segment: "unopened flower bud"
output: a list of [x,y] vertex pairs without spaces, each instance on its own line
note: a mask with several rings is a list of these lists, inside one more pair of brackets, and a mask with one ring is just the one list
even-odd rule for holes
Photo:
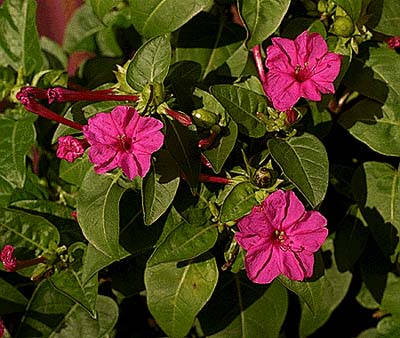
[[254,175],[254,181],[258,187],[262,188],[266,188],[272,185],[273,177],[271,170],[265,167],[261,167],[259,168],[258,168]]
[[210,128],[218,122],[219,118],[219,116],[213,112],[210,111],[203,108],[199,108],[201,109],[194,110],[192,116],[194,121],[197,126],[205,128]]
[[165,98],[165,92],[163,84],[162,84],[155,82],[153,83],[149,83],[145,85],[141,94],[141,98],[143,102],[144,105],[149,106],[154,106],[156,107],[163,103]]
[[353,22],[351,18],[347,16],[337,16],[332,26],[331,32],[335,34],[335,35],[347,38],[352,36],[354,32],[354,26]]

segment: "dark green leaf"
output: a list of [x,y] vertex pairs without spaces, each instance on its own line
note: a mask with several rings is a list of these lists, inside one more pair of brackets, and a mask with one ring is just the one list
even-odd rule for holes
[[70,213],[74,210],[69,207],[59,203],[47,200],[23,200],[11,203],[11,206],[16,207],[22,209],[34,211],[41,213],[51,214],[51,215],[66,219],[73,219]]
[[23,75],[28,76],[35,72],[37,72],[41,69],[43,61],[39,43],[38,34],[36,28],[36,1],[32,0],[21,1],[19,0],[5,0],[0,9],[0,65],[5,66],[10,66],[16,71],[23,70]]
[[165,263],[160,264],[149,267],[145,270],[145,282],[146,286],[148,307],[154,317],[165,333],[170,337],[184,337],[189,331],[196,316],[206,303],[210,299],[218,280],[218,269],[214,258],[208,255],[197,261],[190,261],[184,264],[180,265],[175,262]]
[[229,193],[225,199],[223,204],[221,210],[220,218],[222,222],[233,221],[238,219],[242,217],[251,211],[252,207],[258,204],[256,197],[257,190],[251,183],[247,182],[241,182],[235,186]]
[[227,22],[224,17],[218,18],[208,13],[202,12],[180,29],[178,37],[176,56],[177,61],[181,61],[188,60],[198,62],[202,67],[202,78],[204,79],[208,74],[224,64],[241,47],[246,37],[246,32],[241,26]]
[[147,226],[155,222],[168,208],[171,204],[177,191],[180,181],[178,169],[174,160],[168,152],[164,151],[159,154],[159,157],[151,169],[142,182],[142,201],[144,217],[144,221]]
[[19,312],[23,312],[28,302],[28,301],[24,295],[18,291],[19,290],[4,280],[0,278],[0,314],[5,314]]
[[73,162],[71,163],[67,161],[63,160],[60,163],[59,175],[62,179],[71,184],[77,185],[78,187],[81,185],[84,178],[86,174],[93,166],[89,161],[87,155],[82,157],[78,158]]
[[167,75],[171,60],[171,47],[169,39],[167,36],[158,36],[148,41],[138,49],[129,65],[127,71],[126,79],[129,85],[136,90],[139,91],[143,90],[144,86],[149,83],[157,83],[162,84]]
[[121,197],[125,190],[117,184],[118,175],[116,178],[109,175],[97,175],[94,171],[90,170],[84,178],[77,201],[77,212],[79,223],[84,234],[88,241],[98,250],[114,259],[120,259],[119,232],[119,202]]
[[281,168],[283,172],[288,178],[300,191],[307,199],[314,208],[322,202],[325,196],[328,187],[329,169],[329,164],[327,154],[324,145],[315,136],[305,133],[297,137],[293,137],[288,140],[276,139],[269,139],[268,146],[273,158]]
[[2,136],[0,142],[0,178],[1,178],[14,188],[23,188],[26,174],[25,162],[26,164],[26,156],[34,144],[36,133],[31,119],[27,119],[15,121],[4,117],[0,117],[0,133]]
[[247,44],[250,49],[262,42],[275,32],[281,23],[290,5],[290,0],[240,0],[239,2],[240,14],[244,21],[249,32],[249,37]]
[[391,36],[396,36],[400,35],[400,4],[398,1],[388,0],[372,0],[369,6],[367,15],[369,19],[367,25],[377,31],[384,34]]
[[278,338],[280,330],[285,318],[288,307],[288,300],[287,291],[278,282],[274,282],[268,286],[255,284],[249,281],[245,275],[229,273],[228,275],[223,275],[211,300],[200,314],[199,318],[203,330],[208,337],[219,338],[246,337],[259,337]]
[[188,21],[198,13],[213,4],[212,0],[186,0],[184,3],[179,0],[149,0],[145,1],[137,0],[132,0],[130,4],[132,11],[131,17],[133,25],[139,33],[147,38],[150,38],[159,35],[172,32],[176,30]]
[[363,4],[363,0],[334,0],[335,3],[339,6],[350,16],[353,21],[353,22],[357,22],[360,16]]
[[256,138],[261,137],[266,133],[266,129],[257,116],[257,112],[264,112],[268,106],[264,97],[254,92],[238,86],[226,85],[216,85],[211,87],[211,92],[220,102],[235,122],[239,124],[239,131],[251,137],[255,137]]

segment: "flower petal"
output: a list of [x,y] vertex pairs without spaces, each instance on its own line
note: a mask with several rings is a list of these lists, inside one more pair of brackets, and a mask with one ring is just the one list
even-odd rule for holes
[[320,101],[321,99],[321,95],[318,85],[311,79],[309,79],[300,84],[302,85],[300,87],[301,92],[301,96],[309,100],[314,101]]
[[306,266],[309,267],[309,264],[305,265],[302,262],[299,258],[297,254],[289,250],[284,252],[282,250],[280,253],[279,265],[280,269],[285,276],[292,280],[301,281],[305,278],[305,275],[310,272],[306,270]]
[[95,172],[100,174],[114,169],[118,166],[120,154],[111,147],[107,145],[97,144],[91,146],[88,152],[89,158],[91,162],[95,164]]
[[138,175],[139,168],[139,164],[136,159],[135,155],[131,153],[124,152],[121,156],[119,161],[119,165],[122,169],[124,174],[131,180]]
[[312,77],[313,81],[317,82],[333,82],[339,74],[341,65],[341,56],[337,54],[333,53],[328,53],[314,66],[312,73]]
[[96,143],[109,144],[115,144],[118,135],[118,131],[115,126],[115,124],[112,119],[109,113],[99,113],[92,117],[88,119],[88,125],[83,127],[83,133],[88,142],[88,143],[92,145]]
[[271,70],[272,70],[281,72],[291,74],[294,72],[294,68],[292,67],[290,63],[290,59],[287,53],[286,53],[280,48],[278,46],[272,45],[267,48],[267,56],[266,65],[270,71]]
[[298,60],[300,65],[305,65],[303,64],[308,63],[309,67],[314,67],[318,62],[328,51],[328,47],[326,42],[320,34],[315,32],[310,34],[306,30],[295,39],[295,44],[298,51]]
[[273,71],[269,71],[266,77],[267,81],[266,90],[267,96],[270,98],[276,110],[285,111],[293,107],[298,100],[301,96],[300,87],[300,83],[296,81],[293,77],[286,74],[281,73]]
[[151,154],[149,153],[135,152],[130,155],[133,155],[137,164],[137,174],[141,177],[145,177],[150,168],[151,164]]
[[304,215],[305,211],[304,205],[302,203],[298,198],[294,192],[290,190],[285,192],[284,193],[286,204],[285,213],[285,217],[282,222],[281,224],[282,228],[282,230],[287,231],[293,225],[297,223],[300,218]]
[[[276,37],[271,39],[274,48],[279,48],[280,54],[277,50],[273,50],[272,53],[273,60],[269,61],[269,49],[267,49],[267,60],[266,64],[269,69],[274,69],[274,62],[279,62],[278,57],[281,56],[283,61],[288,63],[288,64],[293,70],[298,63],[298,52],[294,41],[289,39],[285,38]],[[281,65],[280,61],[277,65]],[[276,69],[282,70],[280,67]]]
[[134,115],[138,113],[136,111],[133,107],[127,106],[117,106],[111,111],[110,116],[111,119],[115,126],[115,129],[118,130],[118,135],[122,135],[126,134],[125,128],[133,118]]

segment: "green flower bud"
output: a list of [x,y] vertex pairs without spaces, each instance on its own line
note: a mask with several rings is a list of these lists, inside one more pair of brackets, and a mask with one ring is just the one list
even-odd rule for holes
[[351,18],[347,16],[337,16],[332,26],[331,30],[335,35],[347,38],[352,36],[354,32],[354,26],[353,22]]
[[219,116],[216,114],[210,111],[203,108],[199,108],[201,109],[194,110],[192,114],[192,117],[195,124],[200,127],[206,128],[210,128],[216,124],[219,120]]
[[327,1],[325,0],[320,0],[318,3],[317,8],[320,13],[324,13],[327,12],[328,4],[327,6]]
[[254,175],[254,180],[257,186],[261,188],[265,188],[271,186],[273,179],[272,170],[269,169],[265,167],[261,167],[257,169]]

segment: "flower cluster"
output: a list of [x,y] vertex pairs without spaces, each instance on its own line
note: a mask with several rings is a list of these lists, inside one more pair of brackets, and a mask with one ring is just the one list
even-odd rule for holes
[[256,283],[264,284],[272,282],[275,278],[282,274],[293,280],[301,281],[313,275],[314,254],[322,245],[329,233],[326,227],[327,221],[318,211],[306,211],[303,205],[293,191],[287,191],[277,190],[266,198],[261,205],[255,206],[250,214],[242,218],[238,223],[239,231],[235,235],[236,240],[243,249],[247,251],[245,259],[245,266],[249,279]]

